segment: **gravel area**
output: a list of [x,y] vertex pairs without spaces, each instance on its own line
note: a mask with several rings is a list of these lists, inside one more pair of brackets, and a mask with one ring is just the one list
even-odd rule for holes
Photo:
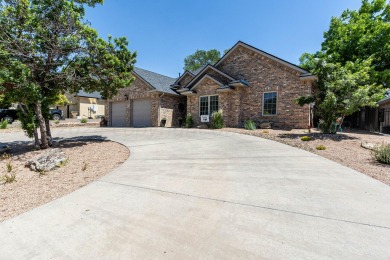
[[[350,130],[346,132],[333,135],[322,134],[315,130],[308,134],[308,130],[296,129],[289,131],[285,130],[267,129],[259,129],[251,131],[250,130],[233,128],[225,128],[220,131],[225,131],[238,133],[255,136],[276,141],[308,151],[334,161],[358,171],[384,183],[390,186],[390,165],[378,163],[372,156],[372,151],[361,147],[362,142],[367,142],[377,145],[386,144],[390,144],[390,136],[386,136],[362,131],[354,131]],[[313,140],[305,142],[299,139],[303,136],[310,136]],[[317,150],[316,147],[323,144],[326,148],[325,150]]]
[[103,140],[83,140],[71,139],[58,142],[55,146],[62,149],[66,154],[68,159],[66,163],[59,168],[44,174],[40,174],[31,170],[25,166],[27,161],[45,152],[46,151],[35,151],[32,146],[24,144],[16,144],[12,146],[12,157],[7,159],[4,155],[0,161],[0,179],[7,171],[7,163],[12,164],[12,172],[16,174],[16,181],[11,183],[5,183],[0,185],[0,222],[61,197],[95,180],[108,173],[121,164],[129,157],[129,150],[124,146],[115,142]]

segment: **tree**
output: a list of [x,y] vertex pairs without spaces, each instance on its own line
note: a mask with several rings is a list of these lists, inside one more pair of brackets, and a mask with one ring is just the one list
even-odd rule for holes
[[[134,79],[131,73],[135,62],[136,54],[129,51],[127,47],[128,43],[125,37],[114,39],[110,36],[107,42],[99,37],[97,32],[84,20],[85,12],[85,5],[93,7],[97,4],[102,4],[104,0],[2,0],[0,4],[0,64],[0,92],[13,102],[19,103],[22,112],[21,121],[25,131],[30,137],[35,136],[35,145],[45,149],[50,145],[51,137],[49,119],[49,106],[57,101],[59,96],[67,92],[76,93],[83,87],[86,91],[97,91],[108,98],[116,94],[118,89],[129,86]],[[40,130],[40,141],[38,137],[37,125]]]
[[316,84],[317,90],[315,95],[297,98],[297,103],[302,105],[312,102],[316,104],[315,111],[322,120],[324,132],[333,132],[332,127],[337,117],[344,117],[357,111],[364,106],[376,106],[376,102],[383,96],[390,81],[390,5],[384,0],[375,0],[371,1],[363,0],[361,8],[357,11],[346,10],[339,18],[333,17],[328,31],[324,33],[324,40],[321,50],[313,54],[305,53],[300,57],[300,65],[314,74],[318,77]]
[[208,51],[201,50],[197,50],[194,54],[187,56],[184,60],[184,70],[194,71],[205,66],[209,64],[214,64],[221,58],[221,54],[218,50],[214,49],[212,49]]

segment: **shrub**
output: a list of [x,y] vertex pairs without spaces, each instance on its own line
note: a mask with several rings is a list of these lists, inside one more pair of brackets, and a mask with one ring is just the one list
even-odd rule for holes
[[320,145],[315,148],[318,150],[326,150],[326,146],[322,145]]
[[309,136],[302,136],[301,139],[303,141],[310,141],[313,139]]
[[79,121],[84,124],[88,122],[89,121],[85,118],[83,118]]
[[4,119],[0,121],[0,129],[6,129],[8,126],[8,121],[5,119]]
[[213,112],[211,117],[212,119],[212,127],[215,129],[219,129],[223,128],[223,112],[224,111],[220,110],[216,112]]
[[188,128],[189,128],[193,127],[194,123],[192,116],[189,112],[186,117],[185,123],[185,127]]
[[264,134],[268,134],[270,132],[268,130],[264,130],[263,133]]
[[16,182],[16,173],[12,172],[5,174],[1,179],[0,177],[0,181],[4,184],[8,184],[11,183]]
[[59,124],[61,122],[59,120],[55,120],[54,122],[55,124]]
[[373,150],[374,156],[377,161],[381,163],[388,164],[390,164],[390,145],[383,145]]
[[255,130],[256,128],[256,124],[255,122],[251,120],[246,120],[248,121],[245,121],[244,125],[245,129],[250,130]]
[[324,120],[320,119],[318,124],[318,128],[322,133],[329,134],[335,134],[337,129],[336,123],[335,122],[331,124],[330,130],[328,125]]

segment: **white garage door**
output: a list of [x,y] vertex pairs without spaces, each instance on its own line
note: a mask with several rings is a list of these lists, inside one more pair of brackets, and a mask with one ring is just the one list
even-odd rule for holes
[[122,127],[126,126],[126,106],[127,102],[113,102],[111,106],[111,125],[114,127]]
[[150,127],[152,126],[151,119],[151,100],[149,99],[136,99],[134,100],[133,101],[133,114],[132,112],[133,118],[133,127]]

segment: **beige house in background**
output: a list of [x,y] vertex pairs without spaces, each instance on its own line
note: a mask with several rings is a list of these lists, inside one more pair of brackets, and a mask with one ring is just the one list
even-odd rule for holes
[[75,94],[66,94],[66,96],[70,102],[70,104],[65,106],[57,106],[57,108],[62,110],[64,118],[88,118],[95,119],[104,116],[105,110],[106,100],[102,99],[100,93],[96,92],[88,93],[82,90]]

